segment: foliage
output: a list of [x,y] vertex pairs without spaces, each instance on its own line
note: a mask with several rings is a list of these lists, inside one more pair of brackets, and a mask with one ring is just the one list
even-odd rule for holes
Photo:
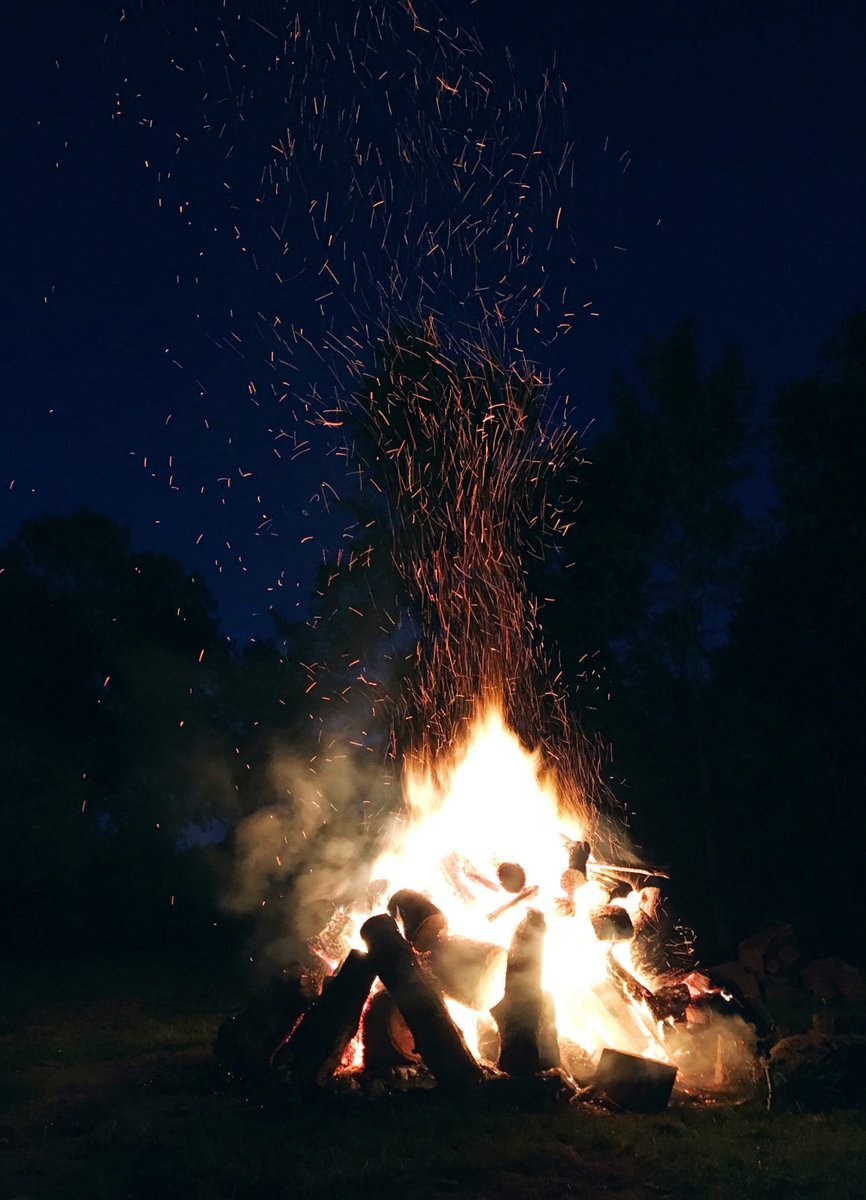
[[[751,560],[727,648],[718,665],[714,699],[731,749],[724,766],[727,790],[735,800],[734,812],[748,820],[742,883],[747,897],[772,896],[777,910],[795,914],[804,931],[819,947],[848,954],[865,948],[866,905],[860,892],[848,885],[860,872],[861,847],[866,839],[866,773],[859,736],[866,718],[863,678],[866,671],[866,547],[862,454],[866,432],[866,312],[854,313],[824,352],[822,369],[812,377],[781,387],[771,409],[769,433],[779,505],[764,545]],[[756,804],[773,819],[759,822],[749,819]]]
[[268,651],[232,656],[217,630],[214,599],[202,582],[170,556],[132,551],[128,532],[107,517],[84,511],[28,521],[0,553],[0,753],[5,768],[1,802],[5,852],[0,861],[0,886],[7,897],[14,946],[35,950],[39,944],[105,936],[134,942],[159,935],[178,896],[202,883],[195,856],[181,856],[181,840],[192,826],[232,819],[248,784],[241,767],[262,715],[274,721],[274,668],[264,684],[261,677]]

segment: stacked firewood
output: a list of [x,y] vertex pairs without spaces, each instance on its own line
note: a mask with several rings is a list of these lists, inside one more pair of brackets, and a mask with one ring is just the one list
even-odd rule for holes
[[[259,1068],[295,1087],[324,1087],[348,1062],[360,1040],[363,1069],[367,1076],[401,1072],[420,1076],[442,1088],[473,1088],[491,1079],[536,1080],[546,1076],[559,1093],[574,1094],[577,1080],[589,1082],[596,1067],[583,1052],[558,1038],[553,1000],[542,988],[542,961],[546,924],[544,915],[529,905],[538,889],[528,885],[519,865],[505,862],[498,870],[498,886],[509,896],[490,915],[491,921],[519,903],[526,908],[506,951],[497,944],[451,934],[445,914],[425,895],[405,888],[391,895],[384,912],[370,917],[359,930],[367,950],[350,949],[336,972],[325,977],[320,989],[282,985],[287,1007],[281,1032],[275,1019],[263,1035],[260,1021],[252,1037],[249,1010],[224,1025],[215,1052],[235,1074],[252,1074],[242,1065],[252,1047]],[[599,1065],[606,1091],[628,1107],[661,1108],[668,1102],[677,1070],[608,1049]],[[694,997],[685,983],[675,982],[651,992],[609,954],[610,982],[627,1002],[642,1005],[652,1021],[682,1021]],[[611,947],[635,936],[635,927],[621,901],[629,886],[613,878],[609,888],[609,901],[590,916],[596,936]],[[561,904],[567,907],[587,878],[588,843],[570,843]],[[446,997],[478,1013],[479,1063],[449,1012]],[[491,980],[503,976],[504,984],[499,1000],[488,1008]]]

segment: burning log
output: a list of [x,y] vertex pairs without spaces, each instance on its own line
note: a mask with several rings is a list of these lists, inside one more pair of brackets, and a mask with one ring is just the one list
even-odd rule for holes
[[388,902],[388,913],[402,924],[406,940],[417,950],[426,951],[431,949],[439,937],[447,928],[448,922],[443,912],[426,896],[410,889],[401,889],[392,895]]
[[634,928],[630,917],[626,909],[619,905],[611,904],[597,909],[591,913],[590,917],[596,937],[602,941],[621,941],[630,940],[634,933]]
[[615,959],[610,953],[608,959],[609,974],[627,998],[646,1007],[656,1021],[670,1019],[682,1022],[691,1003],[691,992],[685,983],[669,984],[660,988],[655,992],[646,987]]
[[593,1083],[615,1104],[624,1109],[646,1113],[662,1111],[668,1105],[677,1073],[677,1068],[661,1062],[607,1048],[602,1051]]
[[413,1035],[389,992],[383,989],[374,993],[363,1013],[362,1027],[363,1061],[364,1069],[369,1072],[377,1072],[400,1066],[417,1065],[421,1060],[415,1048]]
[[504,995],[491,1012],[499,1028],[500,1044],[499,1067],[510,1075],[532,1074],[560,1065],[552,1001],[542,993],[541,979],[543,946],[546,922],[542,913],[531,909],[515,931],[508,954]]
[[537,885],[533,885],[523,888],[508,901],[498,907],[488,915],[487,919],[491,922],[495,920],[504,913],[519,903],[532,898],[538,893],[539,889]]
[[493,976],[505,955],[504,950],[495,944],[458,936],[442,935],[432,948],[429,959],[430,968],[446,995],[473,1009],[486,1008],[488,991]]
[[502,887],[508,892],[514,894],[519,893],[526,885],[526,872],[520,864],[509,862],[502,862],[497,869],[497,877]]
[[587,882],[587,863],[591,848],[589,841],[567,841],[568,857],[568,867],[562,874],[560,882],[563,890],[569,898],[573,897],[575,892]]
[[337,974],[327,979],[320,998],[311,1006],[273,1058],[273,1065],[280,1075],[293,1081],[324,1086],[340,1062],[359,1025],[362,1013],[374,981],[376,972],[369,956],[357,950],[351,950]]
[[459,1030],[452,1020],[442,998],[421,967],[410,944],[402,937],[392,916],[383,914],[369,918],[361,928],[361,935],[368,947],[372,965],[400,1010],[413,1036],[416,1050],[440,1083],[447,1085],[465,1085],[480,1082],[482,1070],[468,1049]]

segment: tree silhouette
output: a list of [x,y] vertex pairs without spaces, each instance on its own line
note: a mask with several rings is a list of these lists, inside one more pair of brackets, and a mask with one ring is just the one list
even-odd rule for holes
[[[825,349],[819,374],[781,387],[772,406],[769,433],[779,507],[764,546],[751,562],[743,597],[732,625],[730,646],[720,660],[717,700],[730,751],[725,764],[728,794],[739,801],[734,810],[744,829],[741,890],[766,914],[793,917],[818,947],[850,953],[852,938],[863,948],[866,908],[861,893],[847,885],[858,875],[866,828],[863,803],[866,781],[861,741],[866,713],[863,680],[866,669],[866,537],[862,453],[866,432],[866,312],[855,312]],[[846,918],[842,929],[837,916],[844,896]],[[755,805],[767,816],[755,822]]]
[[707,703],[713,656],[724,640],[750,532],[735,490],[744,476],[751,407],[751,388],[739,353],[731,346],[706,373],[701,366],[694,321],[679,325],[664,342],[650,342],[642,358],[639,390],[617,378],[611,396],[612,418],[609,428],[587,451],[592,464],[579,476],[581,505],[554,573],[541,583],[558,602],[545,611],[545,623],[556,639],[584,721],[596,723],[612,747],[614,782],[635,812],[634,829],[639,839],[673,862],[689,913],[712,923],[720,941],[726,940],[722,814],[725,803],[714,787],[716,745]]
[[52,516],[26,522],[0,553],[0,749],[5,770],[0,804],[6,852],[0,860],[0,884],[19,920],[13,924],[23,939],[61,940],[99,929],[133,933],[168,907],[178,888],[178,839],[192,823],[204,824],[233,811],[235,791],[229,775],[218,781],[213,762],[227,761],[233,732],[229,683],[231,659],[217,631],[214,599],[201,581],[170,556],[132,551],[128,532],[108,518],[84,509],[70,516]]

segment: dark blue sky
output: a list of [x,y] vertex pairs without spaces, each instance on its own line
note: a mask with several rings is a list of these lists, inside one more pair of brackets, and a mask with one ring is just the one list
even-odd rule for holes
[[[241,636],[270,632],[266,611],[280,577],[279,606],[289,615],[308,590],[321,542],[331,540],[341,524],[321,518],[320,483],[331,471],[317,450],[274,463],[267,415],[251,409],[224,351],[190,365],[191,343],[207,339],[209,315],[196,322],[190,295],[175,279],[188,268],[191,244],[183,223],[156,207],[154,187],[143,166],[141,135],[128,113],[114,119],[123,76],[149,80],[153,43],[127,34],[118,52],[117,6],[47,2],[20,7],[7,21],[7,97],[4,109],[2,432],[0,439],[0,540],[12,535],[23,517],[90,504],[130,524],[137,544],[174,553],[204,572],[219,598],[227,632]],[[855,3],[585,3],[557,0],[546,5],[481,0],[448,7],[496,53],[503,43],[511,47],[517,81],[532,87],[553,58],[567,89],[568,114],[580,166],[572,238],[599,262],[590,293],[599,316],[556,345],[548,366],[559,372],[582,422],[604,417],[604,392],[612,370],[631,367],[645,335],[661,335],[688,314],[698,317],[708,356],[729,338],[738,341],[764,400],[778,383],[814,368],[818,348],[847,310],[866,301],[866,105],[861,77],[866,41],[864,9]],[[205,427],[192,376],[203,372],[220,444]],[[220,477],[247,466],[253,474],[220,484]],[[207,297],[216,312],[235,292]]]

